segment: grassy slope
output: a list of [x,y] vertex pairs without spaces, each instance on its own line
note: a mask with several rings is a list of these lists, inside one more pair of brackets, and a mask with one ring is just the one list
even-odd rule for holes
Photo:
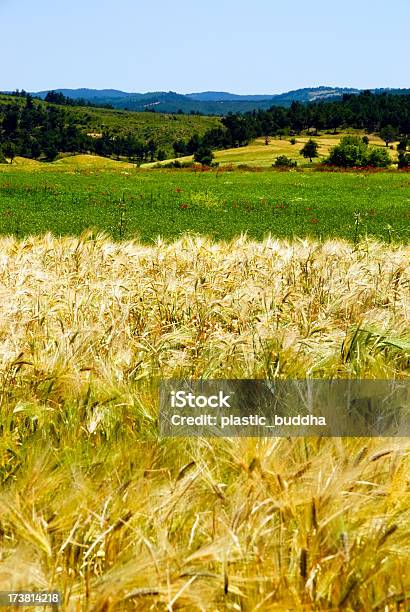
[[189,230],[210,235],[217,239],[230,238],[246,231],[254,238],[261,239],[270,233],[276,236],[309,235],[318,237],[337,236],[353,239],[355,232],[355,212],[361,212],[358,234],[372,234],[382,239],[409,241],[409,203],[406,196],[409,185],[408,175],[397,172],[367,173],[257,172],[195,173],[191,171],[150,171],[138,170],[130,164],[89,156],[75,156],[47,164],[19,159],[12,165],[0,165],[0,232],[24,235],[49,231],[59,234],[79,234],[90,226],[110,233],[116,238],[139,236],[145,241],[150,241],[161,235],[167,238],[174,238]]
[[[173,142],[178,139],[188,140],[195,133],[202,134],[213,127],[220,125],[220,119],[213,117],[182,115],[173,115],[157,113],[135,112],[88,107],[64,107],[57,108],[63,108],[67,113],[86,133],[99,134],[104,130],[109,130],[114,133],[123,134],[131,132],[144,141],[154,138],[167,153],[171,155]],[[13,103],[24,104],[24,99],[0,95],[0,105]],[[36,104],[44,105],[47,103],[36,100]]]
[[[392,247],[375,243],[355,248],[341,241],[320,244],[310,241],[215,244],[201,238],[148,247],[134,243],[115,244],[103,238],[59,239],[48,237],[19,241],[9,238],[0,239],[0,358],[2,427],[0,465],[1,560],[0,589],[61,589],[66,609],[137,610],[404,610],[410,594],[408,443],[407,439],[159,439],[157,419],[157,378],[174,376],[243,377],[349,377],[388,378],[409,376],[409,354],[376,340],[386,334],[404,339],[408,333],[409,247]],[[353,336],[358,325],[373,329],[374,337]]]
[[[220,163],[221,165],[230,164],[236,165],[243,164],[260,167],[271,167],[278,155],[285,155],[293,160],[297,161],[298,165],[308,168],[322,161],[328,155],[330,148],[339,143],[342,136],[348,133],[357,134],[362,137],[364,134],[354,130],[350,130],[337,135],[329,134],[323,134],[317,137],[312,137],[319,145],[318,152],[320,156],[311,163],[300,155],[300,150],[310,137],[304,135],[296,137],[296,144],[292,145],[289,138],[270,138],[268,146],[265,143],[265,138],[260,138],[256,139],[246,147],[234,148],[221,151],[215,151],[215,161]],[[385,143],[375,133],[367,136],[371,145],[376,146],[385,147]],[[397,152],[396,147],[397,143],[393,143],[394,150],[389,149],[389,153],[393,161],[397,159]],[[187,157],[179,158],[180,161],[185,162],[191,161],[193,157]],[[156,164],[145,164],[141,167],[151,167]],[[163,164],[169,163],[169,160],[160,163]]]

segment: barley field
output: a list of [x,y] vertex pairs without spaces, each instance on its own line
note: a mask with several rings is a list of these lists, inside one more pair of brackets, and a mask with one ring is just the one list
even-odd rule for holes
[[158,383],[162,377],[210,378],[320,377],[409,378],[410,247],[367,240],[354,245],[342,240],[317,241],[310,239],[252,241],[244,236],[225,243],[189,236],[148,245],[133,241],[113,242],[108,236],[88,232],[79,237],[0,238],[0,374],[1,378],[0,497],[0,590],[61,589],[64,610],[106,612],[117,610],[253,611],[302,610],[408,610],[410,598],[409,441],[403,438],[304,438],[162,439],[158,432]]

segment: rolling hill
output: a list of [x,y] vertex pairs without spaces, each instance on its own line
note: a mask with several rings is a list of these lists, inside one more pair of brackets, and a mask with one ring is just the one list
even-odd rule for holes
[[[125,136],[130,133],[136,138],[144,142],[155,139],[159,148],[163,149],[167,156],[173,156],[172,142],[179,139],[188,140],[195,134],[202,136],[209,130],[220,125],[219,117],[141,112],[132,112],[119,109],[112,109],[84,106],[65,106],[57,108],[64,111],[67,123],[75,124],[83,134],[87,134],[96,138],[104,132],[108,132],[114,136]],[[26,102],[24,97],[0,94],[0,128],[5,109],[13,105],[18,105],[21,109]],[[44,109],[55,106],[37,99],[34,103]]]

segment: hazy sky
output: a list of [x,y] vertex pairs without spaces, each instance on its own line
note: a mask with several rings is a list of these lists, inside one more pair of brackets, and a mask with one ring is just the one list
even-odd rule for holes
[[174,90],[183,93],[208,90],[222,90],[240,93],[276,93],[305,86],[332,85],[363,87],[410,87],[408,31],[410,20],[410,0],[202,0],[71,0],[65,3],[54,0],[0,0],[0,90],[23,89],[34,91],[63,87],[115,88],[130,91]]

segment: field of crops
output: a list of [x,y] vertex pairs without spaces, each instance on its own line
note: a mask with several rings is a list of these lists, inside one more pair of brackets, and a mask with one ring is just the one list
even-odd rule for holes
[[[409,444],[407,439],[327,439],[311,438],[161,439],[158,434],[158,379],[172,377],[260,378],[319,377],[405,378],[409,376],[410,247],[366,241],[355,246],[345,241],[282,240],[218,242],[190,236],[173,243],[112,242],[104,236],[84,235],[80,238],[1,238],[0,243],[0,365],[1,387],[0,511],[1,545],[0,589],[61,589],[66,610],[112,611],[117,610],[407,610],[410,596]],[[94,176],[77,178],[79,184],[93,184]]]
[[369,235],[388,242],[408,241],[410,220],[409,175],[395,171],[372,173],[358,172],[340,173],[308,172],[280,172],[269,170],[258,172],[230,171],[195,172],[191,170],[141,170],[130,164],[89,156],[74,156],[48,164],[18,158],[13,164],[0,164],[0,233],[22,236],[50,231],[57,235],[77,235],[89,228],[106,232],[116,239],[137,237],[147,243],[159,236],[175,239],[187,231],[208,235],[215,239],[230,239],[246,231],[250,237],[260,240],[270,234],[276,237],[309,236],[317,238],[341,237],[355,241],[361,236]]

